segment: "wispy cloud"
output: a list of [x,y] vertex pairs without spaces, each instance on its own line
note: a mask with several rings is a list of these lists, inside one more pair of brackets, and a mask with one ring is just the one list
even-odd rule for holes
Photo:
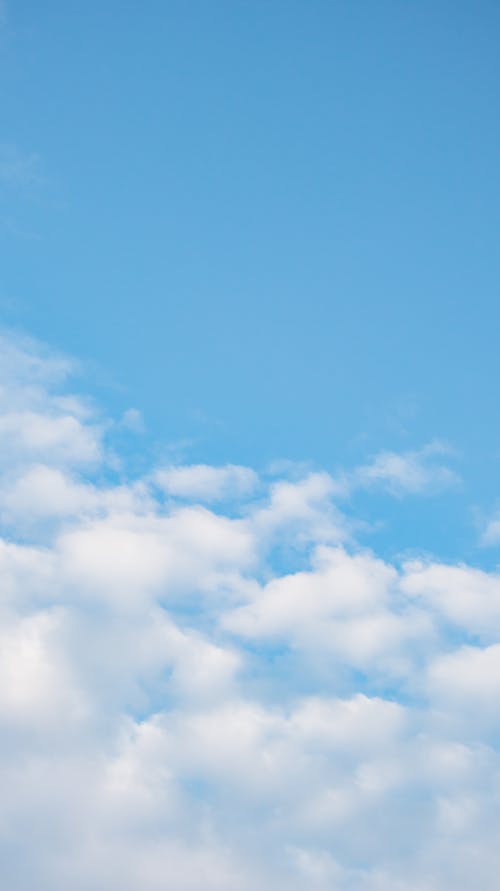
[[453,451],[443,443],[433,442],[418,450],[402,452],[382,451],[369,463],[357,469],[351,479],[352,484],[369,487],[378,487],[386,490],[395,495],[414,494],[435,494],[450,486],[455,485],[461,480],[456,471],[445,464],[443,459],[453,457]]
[[23,152],[20,148],[13,144],[5,144],[0,144],[0,182],[6,185],[27,188],[42,184],[45,181],[41,171],[41,164],[39,155],[34,152]]
[[164,490],[167,494],[183,498],[205,501],[216,501],[229,498],[236,498],[251,494],[255,489],[258,483],[258,478],[255,472],[250,468],[232,465],[217,467],[199,464],[195,465],[173,466],[165,467],[156,471],[154,478],[158,486]]
[[495,546],[500,544],[500,512],[496,511],[494,515],[489,518],[485,524],[480,537],[481,539],[481,543],[485,546]]

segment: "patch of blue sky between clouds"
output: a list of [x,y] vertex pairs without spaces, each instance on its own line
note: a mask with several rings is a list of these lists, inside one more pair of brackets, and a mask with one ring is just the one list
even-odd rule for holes
[[[462,891],[493,890],[497,877],[500,782],[498,702],[500,669],[500,576],[474,565],[441,563],[438,553],[404,561],[378,556],[368,527],[350,511],[349,487],[384,485],[395,501],[444,496],[443,482],[457,483],[446,471],[450,449],[433,444],[400,456],[388,451],[332,478],[327,472],[290,465],[263,471],[237,465],[153,464],[138,478],[112,441],[123,420],[114,423],[93,402],[72,394],[69,374],[79,366],[30,340],[5,333],[2,342],[0,428],[10,448],[1,450],[0,633],[0,769],[2,785],[0,848],[12,891],[58,891],[105,886],[110,891],[194,891],[202,884],[213,891],[260,891],[262,887],[348,891],[410,888],[414,891]],[[124,421],[143,448],[144,430],[135,411]],[[100,471],[111,462],[114,478]],[[24,867],[15,871],[21,851]]]

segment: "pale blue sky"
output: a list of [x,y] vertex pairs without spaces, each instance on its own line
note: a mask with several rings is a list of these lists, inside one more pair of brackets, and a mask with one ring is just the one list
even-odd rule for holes
[[1,38],[2,113],[0,294],[5,321],[93,365],[96,388],[112,412],[134,404],[143,412],[147,428],[145,450],[186,440],[188,460],[243,463],[262,467],[275,458],[307,461],[330,470],[362,463],[382,449],[407,451],[441,439],[455,448],[462,485],[437,503],[384,504],[384,511],[396,511],[389,548],[423,546],[455,555],[475,546],[474,508],[487,512],[495,507],[490,481],[498,475],[499,167],[499,6],[493,2],[233,2],[18,2],[8,3]]

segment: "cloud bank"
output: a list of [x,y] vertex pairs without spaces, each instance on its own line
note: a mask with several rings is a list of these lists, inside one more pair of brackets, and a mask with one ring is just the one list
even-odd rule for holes
[[[357,544],[350,524],[336,503],[337,483],[326,473],[305,473],[296,478],[259,475],[252,468],[198,466],[154,467],[141,479],[120,475],[108,442],[113,428],[88,402],[66,392],[72,363],[5,335],[0,359],[0,588],[0,855],[5,887],[15,891],[261,891],[269,888],[305,891],[494,891],[500,866],[497,840],[500,832],[500,575],[424,559],[394,565]],[[388,452],[357,472],[357,479],[388,480],[399,494],[450,481],[443,467],[428,469],[430,451],[401,457]]]

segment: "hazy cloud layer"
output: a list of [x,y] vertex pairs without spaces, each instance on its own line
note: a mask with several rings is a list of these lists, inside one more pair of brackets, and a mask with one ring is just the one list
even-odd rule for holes
[[[112,426],[96,416],[87,402],[65,392],[72,363],[41,351],[35,344],[4,337],[0,365],[1,540],[0,545],[0,852],[5,887],[12,891],[168,891],[293,889],[305,891],[494,891],[499,871],[500,779],[498,698],[500,694],[500,577],[465,565],[453,566],[422,560],[394,566],[355,543],[351,526],[335,502],[339,486],[327,473],[305,473],[298,479],[259,476],[252,468],[197,465],[153,468],[143,479],[116,478],[105,439]],[[388,452],[355,473],[366,483],[384,481],[400,495],[451,482],[440,449],[398,456]]]

